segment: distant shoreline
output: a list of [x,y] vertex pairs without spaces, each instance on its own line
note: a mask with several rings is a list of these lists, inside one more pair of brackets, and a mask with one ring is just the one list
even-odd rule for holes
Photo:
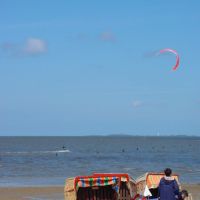
[[130,135],[126,134],[128,135],[122,134],[112,134],[108,135],[28,135],[30,136],[26,135],[4,135],[0,136],[0,138],[19,137],[25,137],[29,138],[34,137],[148,137],[153,138],[151,137],[162,138],[185,138],[183,137],[192,138],[200,138],[200,135],[162,135],[162,134],[158,136],[159,135]]

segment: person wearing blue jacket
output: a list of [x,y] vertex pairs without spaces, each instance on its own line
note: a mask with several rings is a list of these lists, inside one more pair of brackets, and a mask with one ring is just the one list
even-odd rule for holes
[[165,175],[163,178],[161,178],[159,185],[159,194],[160,200],[177,200],[177,198],[179,194],[179,187],[177,181],[171,176],[172,174],[172,170],[170,168],[166,168],[164,171]]

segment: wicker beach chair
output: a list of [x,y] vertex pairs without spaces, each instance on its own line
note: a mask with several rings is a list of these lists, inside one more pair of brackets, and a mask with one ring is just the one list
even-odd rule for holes
[[74,179],[76,178],[68,178],[66,181],[64,189],[64,196],[65,200],[76,200],[76,192],[74,188]]
[[94,174],[91,176],[81,176],[67,179],[66,182],[64,192],[65,200],[131,200],[131,196],[132,197],[136,194],[136,190],[135,181],[127,174]]

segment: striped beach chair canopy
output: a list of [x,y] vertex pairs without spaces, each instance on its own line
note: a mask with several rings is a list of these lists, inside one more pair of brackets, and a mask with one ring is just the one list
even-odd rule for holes
[[74,188],[75,188],[77,192],[79,188],[92,187],[96,187],[112,185],[115,190],[118,190],[119,178],[115,176],[79,176],[75,178],[74,184]]
[[128,175],[130,174],[122,173],[93,173],[93,176],[98,177],[114,177],[112,176],[120,178],[119,179],[119,181],[124,182],[129,182],[130,180],[135,183],[135,181]]

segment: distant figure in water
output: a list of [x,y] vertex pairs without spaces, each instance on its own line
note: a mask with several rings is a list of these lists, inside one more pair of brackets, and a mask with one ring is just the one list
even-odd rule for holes
[[179,187],[176,180],[172,177],[172,170],[170,168],[166,168],[164,171],[165,175],[163,178],[161,178],[159,185],[159,192],[160,200],[177,200],[176,196],[177,198],[179,194]]
[[122,149],[123,154],[125,151],[125,149]]
[[66,147],[63,145],[62,149],[65,150],[66,150]]
[[139,147],[137,147],[136,150],[139,151]]

